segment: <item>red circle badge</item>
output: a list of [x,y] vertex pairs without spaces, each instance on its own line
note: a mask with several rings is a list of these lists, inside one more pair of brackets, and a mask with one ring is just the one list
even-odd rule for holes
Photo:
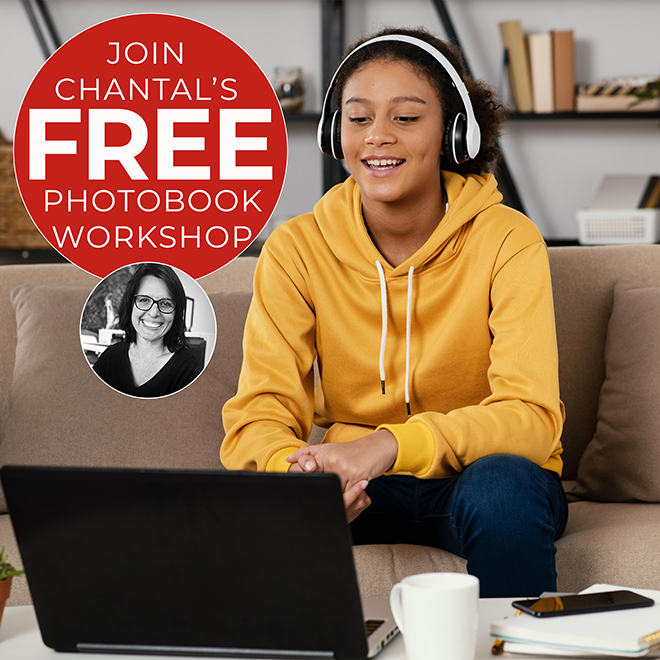
[[127,264],[152,261],[170,264],[199,279],[235,259],[261,232],[278,202],[286,173],[287,143],[283,114],[274,90],[262,70],[240,46],[217,30],[191,19],[163,14],[140,14],[111,19],[83,31],[58,49],[41,68],[25,95],[17,121],[14,145],[14,160],[19,189],[33,221],[52,246],[73,263],[100,278]]

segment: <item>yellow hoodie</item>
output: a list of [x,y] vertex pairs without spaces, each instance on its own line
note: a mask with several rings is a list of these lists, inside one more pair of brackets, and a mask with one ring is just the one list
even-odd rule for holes
[[[323,442],[344,442],[386,427],[398,438],[398,457],[390,473],[408,473],[425,479],[453,476],[475,460],[491,454],[515,454],[562,474],[560,438],[565,411],[559,397],[557,347],[547,249],[535,225],[523,215],[500,204],[502,198],[493,175],[463,177],[454,173],[442,172],[450,207],[426,244],[400,266],[392,268],[373,245],[362,218],[360,189],[352,178],[328,191],[311,212],[285,222],[266,242],[255,272],[254,296],[245,327],[243,364],[237,394],[224,405],[223,416],[226,432],[220,458],[228,469],[287,471],[285,458],[307,442],[313,422],[328,429]],[[313,366],[318,356],[319,380],[315,390]]]

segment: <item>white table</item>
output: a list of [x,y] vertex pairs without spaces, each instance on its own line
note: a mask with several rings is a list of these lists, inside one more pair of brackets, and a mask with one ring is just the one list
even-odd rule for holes
[[[0,629],[0,659],[5,660],[100,660],[126,660],[133,656],[109,654],[67,653],[57,653],[43,644],[38,627],[33,606],[6,607]],[[491,660],[492,639],[489,635],[489,626],[492,621],[515,613],[510,604],[513,599],[480,599],[479,630],[475,660]],[[406,660],[405,652],[402,638],[399,634],[377,657],[378,660]],[[141,656],[157,659],[172,660],[173,656]]]

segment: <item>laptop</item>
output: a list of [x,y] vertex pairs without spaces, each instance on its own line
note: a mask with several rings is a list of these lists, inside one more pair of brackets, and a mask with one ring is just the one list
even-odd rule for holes
[[386,600],[361,602],[339,479],[333,474],[287,474],[205,471],[3,466],[0,475],[44,643],[57,651],[191,655],[214,657],[297,658],[371,658],[398,633]]

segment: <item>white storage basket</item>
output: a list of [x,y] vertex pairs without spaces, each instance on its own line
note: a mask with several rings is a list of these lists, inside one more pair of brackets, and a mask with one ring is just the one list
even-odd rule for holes
[[656,209],[582,209],[577,212],[577,218],[579,230],[579,242],[586,245],[623,244],[652,244],[660,241],[660,210]]

